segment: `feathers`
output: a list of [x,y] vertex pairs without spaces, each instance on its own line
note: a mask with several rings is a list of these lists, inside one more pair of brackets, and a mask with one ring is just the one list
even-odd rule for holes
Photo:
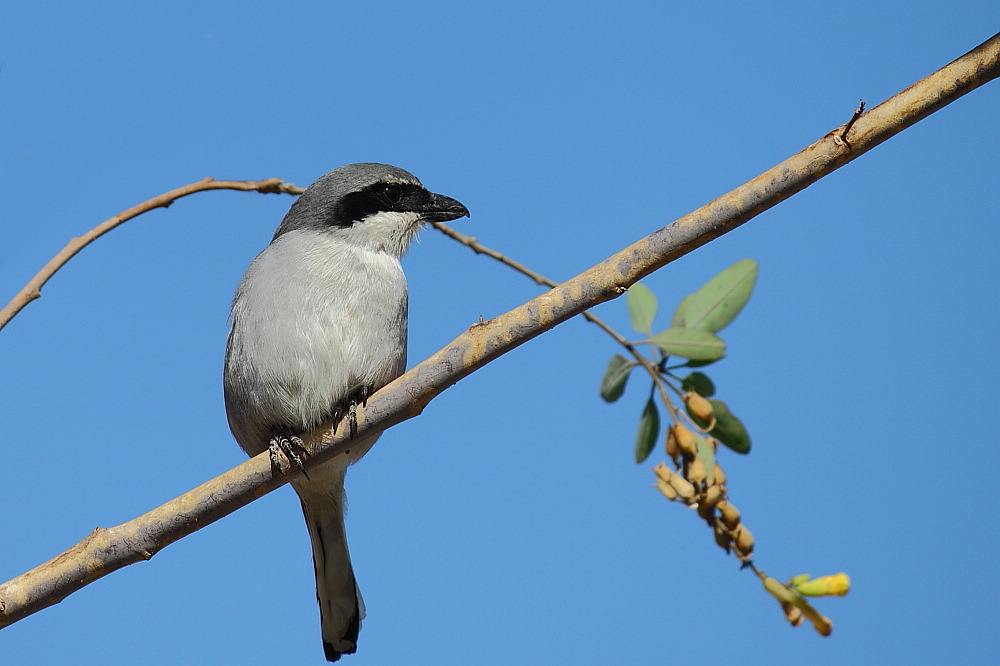
[[231,430],[250,456],[263,452],[276,428],[299,432],[310,429],[329,417],[334,406],[363,384],[378,389],[403,372],[406,359],[407,309],[406,281],[398,258],[388,253],[341,242],[334,234],[318,231],[293,231],[279,237],[253,261],[234,299],[224,378],[225,395]]
[[294,484],[300,498],[312,545],[317,601],[319,606],[324,653],[329,661],[337,661],[341,655],[355,653],[364,609],[353,571],[347,546],[343,514],[343,478],[346,467],[346,462],[339,458],[314,468],[311,481],[297,480]]
[[[273,436],[298,434],[314,428],[332,416],[334,409],[362,387],[375,391],[399,376],[406,367],[407,286],[400,262],[423,222],[454,219],[470,214],[465,206],[452,198],[428,192],[412,174],[390,165],[365,163],[340,167],[320,178],[292,205],[267,248],[250,265],[233,299],[223,378],[226,408],[231,430],[242,448],[251,456],[264,452]],[[364,611],[348,554],[343,517],[343,481],[347,464],[361,458],[376,441],[377,433],[353,444],[349,453],[311,468],[310,477],[291,481],[301,501],[312,543],[325,655],[331,662],[355,650]]]
[[[406,366],[407,287],[398,256],[370,243],[346,242],[338,233],[346,229],[288,231],[275,239],[251,264],[234,298],[224,374],[225,401],[231,430],[242,448],[252,456],[264,451],[275,432],[299,433],[315,427],[330,416],[334,407],[363,385],[376,390],[401,374]],[[297,479],[292,483],[300,498],[312,542],[324,651],[330,662],[355,651],[364,612],[347,549],[343,515],[343,479],[348,460],[342,456],[310,469],[310,480]],[[359,441],[350,451],[351,463],[365,454],[378,436]]]

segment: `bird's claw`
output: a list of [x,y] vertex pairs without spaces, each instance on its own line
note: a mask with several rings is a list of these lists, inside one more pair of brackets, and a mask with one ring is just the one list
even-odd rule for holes
[[303,460],[308,457],[308,452],[302,439],[294,435],[279,433],[270,440],[268,448],[272,474],[281,474],[281,469],[278,456],[279,451],[284,455],[290,466],[294,466],[301,471],[307,480],[310,478],[303,464]]
[[364,408],[367,403],[367,398],[372,394],[372,388],[364,384],[345,401],[334,406],[332,417],[334,434],[341,419],[346,415],[348,420],[349,434],[349,439],[354,439],[357,433],[357,416],[356,411],[359,404]]

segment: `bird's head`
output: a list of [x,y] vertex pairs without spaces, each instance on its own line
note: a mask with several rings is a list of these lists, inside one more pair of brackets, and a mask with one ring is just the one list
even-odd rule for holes
[[326,174],[310,186],[292,206],[275,233],[274,239],[290,231],[307,230],[336,234],[343,241],[399,256],[403,255],[422,223],[453,220],[470,214],[468,209],[460,202],[450,197],[428,191],[415,176],[400,168],[380,163],[356,163],[340,167]]

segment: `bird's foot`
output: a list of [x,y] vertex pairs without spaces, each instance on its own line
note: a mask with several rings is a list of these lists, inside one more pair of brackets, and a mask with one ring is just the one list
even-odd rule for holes
[[367,399],[373,391],[371,386],[364,385],[360,387],[343,402],[336,405],[333,413],[334,433],[336,432],[336,428],[342,418],[346,415],[348,420],[349,432],[350,440],[355,438],[357,431],[357,420],[356,411],[359,404],[363,407],[366,406]]
[[303,460],[308,457],[308,451],[305,447],[302,439],[296,436],[285,433],[278,433],[270,440],[268,448],[272,474],[281,474],[281,468],[278,458],[279,451],[284,455],[290,466],[294,466],[301,471],[308,481],[309,476],[304,467]]

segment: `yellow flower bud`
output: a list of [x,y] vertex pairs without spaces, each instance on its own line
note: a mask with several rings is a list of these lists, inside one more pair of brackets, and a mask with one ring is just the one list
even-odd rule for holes
[[850,581],[849,576],[845,573],[838,573],[833,575],[823,576],[795,584],[795,589],[801,594],[808,596],[842,596],[848,593],[850,586]]
[[[762,576],[762,582],[766,590],[776,598],[780,603],[788,621],[795,627],[800,623],[803,615],[810,620],[816,630],[823,636],[829,636],[832,631],[832,622],[813,608],[806,600],[794,591],[774,578]],[[746,528],[741,528],[742,533]]]
[[811,578],[811,575],[807,573],[803,573],[792,577],[787,584],[790,587],[795,587],[807,581]]

